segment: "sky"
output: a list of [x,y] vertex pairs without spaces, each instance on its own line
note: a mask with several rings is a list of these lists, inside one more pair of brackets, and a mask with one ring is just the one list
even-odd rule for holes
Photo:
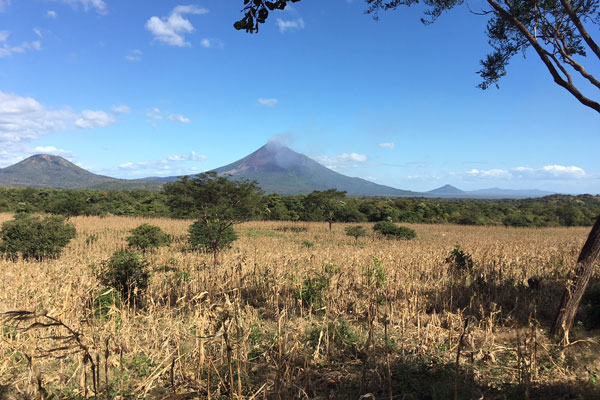
[[[302,0],[285,10],[272,13],[257,35],[234,30],[233,22],[242,17],[243,0],[0,0],[0,169],[36,153],[58,154],[93,172],[121,178],[191,174],[213,169],[240,159],[274,139],[340,173],[407,190],[426,191],[449,183],[464,190],[496,187],[515,189],[539,189],[567,193],[600,193],[600,114],[583,106],[553,82],[540,61],[531,52],[514,57],[498,89],[479,90],[479,62],[490,50],[485,33],[486,19],[460,7],[441,17],[435,24],[425,26],[419,21],[424,9],[414,7],[381,13],[378,22],[364,12],[366,5],[362,0]],[[588,65],[590,72],[600,74],[599,63]],[[598,90],[586,92],[598,101]]]

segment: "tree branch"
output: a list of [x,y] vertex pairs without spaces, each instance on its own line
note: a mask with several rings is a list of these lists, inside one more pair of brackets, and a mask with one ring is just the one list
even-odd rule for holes
[[583,25],[581,21],[572,7],[569,0],[559,0],[564,8],[572,21],[577,28],[581,35],[584,40],[599,59],[600,59],[600,47],[591,37]]

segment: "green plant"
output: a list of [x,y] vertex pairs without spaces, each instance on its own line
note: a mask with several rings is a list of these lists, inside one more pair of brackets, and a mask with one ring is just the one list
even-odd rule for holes
[[310,306],[314,308],[318,308],[322,307],[324,299],[324,291],[327,287],[329,283],[329,278],[323,274],[319,274],[312,278],[307,278],[303,281],[302,286],[299,293],[299,297],[305,306]]
[[120,292],[111,287],[105,287],[96,293],[93,298],[93,313],[95,318],[102,319],[107,319],[109,312],[112,307],[120,307],[122,302]]
[[143,256],[131,250],[117,250],[109,260],[102,262],[101,272],[99,278],[102,284],[115,288],[127,302],[130,302],[139,295],[138,291],[146,289],[148,287],[150,275],[147,271],[148,262]]
[[376,257],[372,257],[373,261],[373,267],[369,266],[363,269],[364,276],[367,280],[368,286],[382,287],[385,283],[387,279],[387,275],[385,269],[381,263]]
[[458,272],[465,271],[472,271],[474,263],[470,254],[465,252],[460,249],[460,245],[456,245],[456,247],[451,251],[449,256],[444,261],[451,266],[454,270]]
[[409,228],[395,225],[395,224],[389,221],[380,221],[373,226],[373,230],[378,233],[384,236],[389,238],[404,239],[410,240],[416,237],[416,232]]
[[130,231],[131,235],[125,239],[130,247],[134,247],[144,251],[162,246],[167,246],[171,241],[170,236],[161,230],[159,227],[145,223]]
[[314,243],[310,241],[306,240],[305,239],[302,243],[303,246],[307,248],[312,248],[314,245]]
[[239,238],[232,225],[225,227],[219,223],[197,221],[189,227],[189,242],[194,247],[198,247],[205,251],[213,253],[215,266],[217,264],[219,252],[230,247],[232,243]]
[[347,236],[350,236],[355,238],[355,242],[357,242],[359,237],[363,237],[366,236],[367,231],[366,230],[363,226],[350,226],[345,228],[345,232]]
[[5,254],[9,258],[13,260],[17,260],[19,253],[25,259],[32,259],[39,261],[45,259],[58,258],[64,248],[76,235],[76,231],[73,225],[65,223],[64,218],[56,216],[51,216],[44,218],[27,214],[17,214],[14,219],[3,223],[0,232],[0,253]]

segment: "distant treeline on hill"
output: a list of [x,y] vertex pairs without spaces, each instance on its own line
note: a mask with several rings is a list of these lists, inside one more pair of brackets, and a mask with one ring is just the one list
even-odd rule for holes
[[[600,196],[584,195],[579,196],[557,195],[528,199],[485,200],[408,198],[396,198],[392,199],[327,196],[325,192],[316,192],[306,195],[282,196],[277,194],[265,195],[261,213],[255,219],[295,221],[327,221],[330,217],[337,222],[373,222],[385,220],[399,222],[477,225],[534,226],[542,227],[553,226],[591,226],[600,213]],[[145,190],[125,191],[70,190],[0,187],[0,212],[43,212],[69,216],[86,215],[113,215],[167,217],[182,214],[169,208],[165,194],[150,192]]]

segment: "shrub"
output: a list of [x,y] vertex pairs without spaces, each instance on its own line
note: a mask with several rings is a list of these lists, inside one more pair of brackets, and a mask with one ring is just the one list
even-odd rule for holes
[[198,221],[191,225],[188,231],[189,233],[189,242],[194,247],[198,247],[207,252],[212,252],[214,257],[214,264],[217,264],[218,253],[223,250],[231,247],[231,243],[237,240],[238,236],[234,229],[231,225],[223,229],[222,225],[218,223],[206,223],[202,221]]
[[458,272],[467,271],[472,271],[474,263],[470,254],[465,252],[460,249],[460,245],[456,245],[456,247],[451,251],[449,256],[444,261],[451,266],[454,270]]
[[374,224],[373,230],[384,236],[389,238],[404,239],[410,240],[416,237],[416,232],[409,228],[395,225],[395,224],[389,221],[381,221]]
[[4,254],[13,260],[17,260],[19,253],[25,259],[33,259],[37,261],[50,258],[58,258],[64,248],[76,235],[75,227],[65,222],[64,218],[56,216],[50,216],[43,219],[38,216],[34,216],[27,214],[17,214],[13,220],[4,222],[0,232],[0,253]]
[[125,239],[130,247],[134,247],[144,251],[162,246],[168,246],[171,240],[169,235],[162,231],[159,227],[145,223],[130,231],[131,235]]
[[355,237],[355,241],[357,241],[359,237],[367,236],[366,235],[366,229],[362,226],[350,226],[345,228],[345,232],[347,236]]
[[299,292],[299,297],[305,306],[310,306],[314,308],[318,308],[322,307],[324,300],[324,292],[327,287],[329,283],[329,278],[323,274],[319,274],[314,277],[305,279],[302,284],[302,287]]
[[126,301],[130,302],[135,298],[136,290],[143,290],[147,288],[149,283],[149,274],[147,270],[148,263],[144,257],[137,253],[131,250],[117,250],[109,260],[103,262],[101,272],[99,278],[102,284],[116,289]]
[[112,287],[105,287],[96,293],[93,298],[93,313],[94,317],[100,319],[104,320],[108,318],[109,311],[113,307],[121,307],[121,294]]

